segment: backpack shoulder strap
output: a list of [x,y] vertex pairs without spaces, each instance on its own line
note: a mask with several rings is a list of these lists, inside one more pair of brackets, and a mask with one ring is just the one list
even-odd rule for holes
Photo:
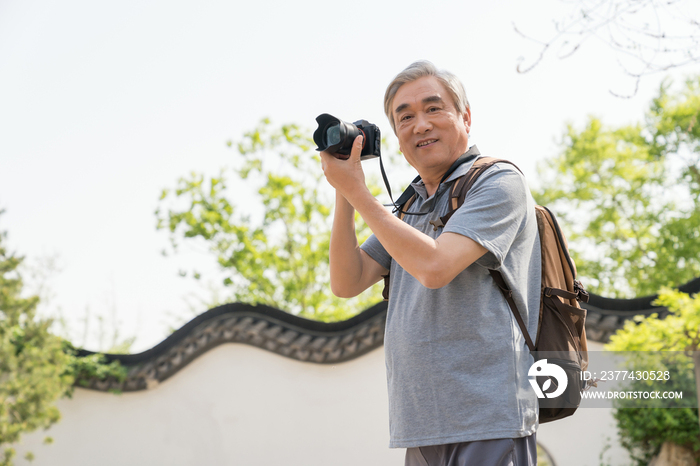
[[531,352],[535,352],[535,345],[530,336],[525,323],[522,318],[522,317],[517,308],[517,306],[512,296],[512,292],[507,285],[501,273],[496,270],[489,269],[490,274],[506,300],[511,310],[514,317],[520,328],[525,340],[526,344]]
[[481,157],[476,159],[472,166],[467,173],[456,180],[451,189],[450,198],[448,202],[448,213],[437,220],[430,222],[436,231],[439,227],[444,227],[448,221],[455,212],[464,202],[467,194],[479,177],[487,170],[497,163],[507,163],[513,165],[518,171],[522,171],[512,162],[504,159],[500,159],[489,157]]
[[417,194],[414,192],[411,196],[404,204],[400,205],[398,210],[399,212],[398,219],[403,220],[406,214],[414,201],[415,201]]

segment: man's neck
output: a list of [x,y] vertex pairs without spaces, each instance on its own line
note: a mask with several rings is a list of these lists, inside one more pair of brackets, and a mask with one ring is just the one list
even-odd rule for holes
[[439,175],[435,177],[427,178],[422,175],[420,176],[423,181],[427,192],[428,198],[432,196],[437,190],[439,186],[441,178],[444,174],[444,172]]
[[456,170],[458,166],[471,160],[472,160],[481,154],[475,145],[473,145],[460,155],[456,157],[448,164],[447,163],[440,166],[426,174],[421,174],[421,179],[425,188],[427,196],[429,197],[433,196],[439,187],[440,183]]
[[419,173],[427,191],[428,197],[431,197],[437,190],[440,184],[442,179],[447,171],[451,168],[454,163],[462,154],[455,157],[448,162],[450,163],[445,163],[428,173]]

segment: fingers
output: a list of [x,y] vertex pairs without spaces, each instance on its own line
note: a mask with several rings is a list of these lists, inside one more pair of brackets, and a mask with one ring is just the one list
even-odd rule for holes
[[363,146],[363,135],[359,135],[354,139],[350,155],[332,154],[325,151],[320,151],[321,165],[323,172],[327,175],[326,171],[332,167],[334,172],[338,169],[344,170],[351,169],[349,168],[356,165],[352,163],[348,164],[345,160],[351,160],[359,165],[361,162],[361,154]]
[[363,136],[358,136],[353,142],[349,155],[344,156],[325,152],[320,153],[324,175],[329,184],[336,189],[336,191],[352,204],[352,197],[363,194],[367,189],[364,174],[361,163],[361,155],[363,144]]
[[362,134],[359,134],[355,139],[352,146],[350,158],[355,160],[359,160],[361,155],[361,153],[363,146],[364,138]]
[[324,151],[323,151],[319,153],[321,160],[321,165],[323,170],[325,171],[328,165],[328,164],[332,163],[334,159],[336,159],[335,155]]

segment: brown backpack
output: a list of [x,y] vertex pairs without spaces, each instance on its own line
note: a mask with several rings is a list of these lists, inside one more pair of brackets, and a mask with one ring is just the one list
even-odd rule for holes
[[[537,362],[545,359],[547,364],[555,364],[565,370],[568,386],[563,394],[555,398],[540,398],[539,422],[543,423],[571,416],[580,404],[583,386],[581,374],[588,367],[587,347],[585,324],[586,311],[580,307],[579,301],[588,302],[588,294],[576,277],[575,265],[569,254],[567,243],[554,215],[546,207],[535,206],[541,247],[542,273],[541,296],[537,332],[534,343],[512,297],[512,293],[499,270],[488,270],[504,296],[522,332],[528,347]],[[476,159],[468,172],[453,183],[450,193],[449,212],[432,223],[435,230],[445,225],[457,209],[463,204],[468,192],[480,175],[496,163],[507,163],[515,166],[511,161],[483,157]],[[556,378],[545,376],[534,376],[539,386],[543,387],[548,379],[548,393],[555,391],[559,382]],[[415,193],[399,210],[399,218],[403,219],[405,213],[415,199]],[[384,299],[388,299],[388,275],[385,279]]]

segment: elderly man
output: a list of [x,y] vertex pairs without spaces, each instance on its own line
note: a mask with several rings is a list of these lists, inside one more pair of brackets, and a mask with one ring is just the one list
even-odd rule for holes
[[[385,112],[399,140],[400,151],[421,177],[413,186],[418,195],[402,220],[391,214],[367,189],[360,161],[362,137],[356,139],[349,160],[340,160],[327,153],[320,153],[326,178],[336,190],[336,207],[330,247],[331,287],[336,296],[354,297],[390,273],[390,289],[385,340],[389,401],[391,448],[406,448],[406,465],[536,465],[537,400],[527,380],[527,371],[533,360],[507,303],[487,269],[498,269],[507,281],[530,334],[536,334],[540,287],[540,254],[534,204],[522,174],[509,164],[496,164],[480,176],[446,226],[438,228],[430,224],[448,212],[449,189],[455,179],[466,173],[479,153],[475,146],[469,147],[471,113],[462,83],[449,72],[438,70],[428,61],[412,63],[389,84],[385,97]],[[360,248],[354,228],[355,209],[374,233]],[[456,160],[464,155],[467,159],[441,182]]]

